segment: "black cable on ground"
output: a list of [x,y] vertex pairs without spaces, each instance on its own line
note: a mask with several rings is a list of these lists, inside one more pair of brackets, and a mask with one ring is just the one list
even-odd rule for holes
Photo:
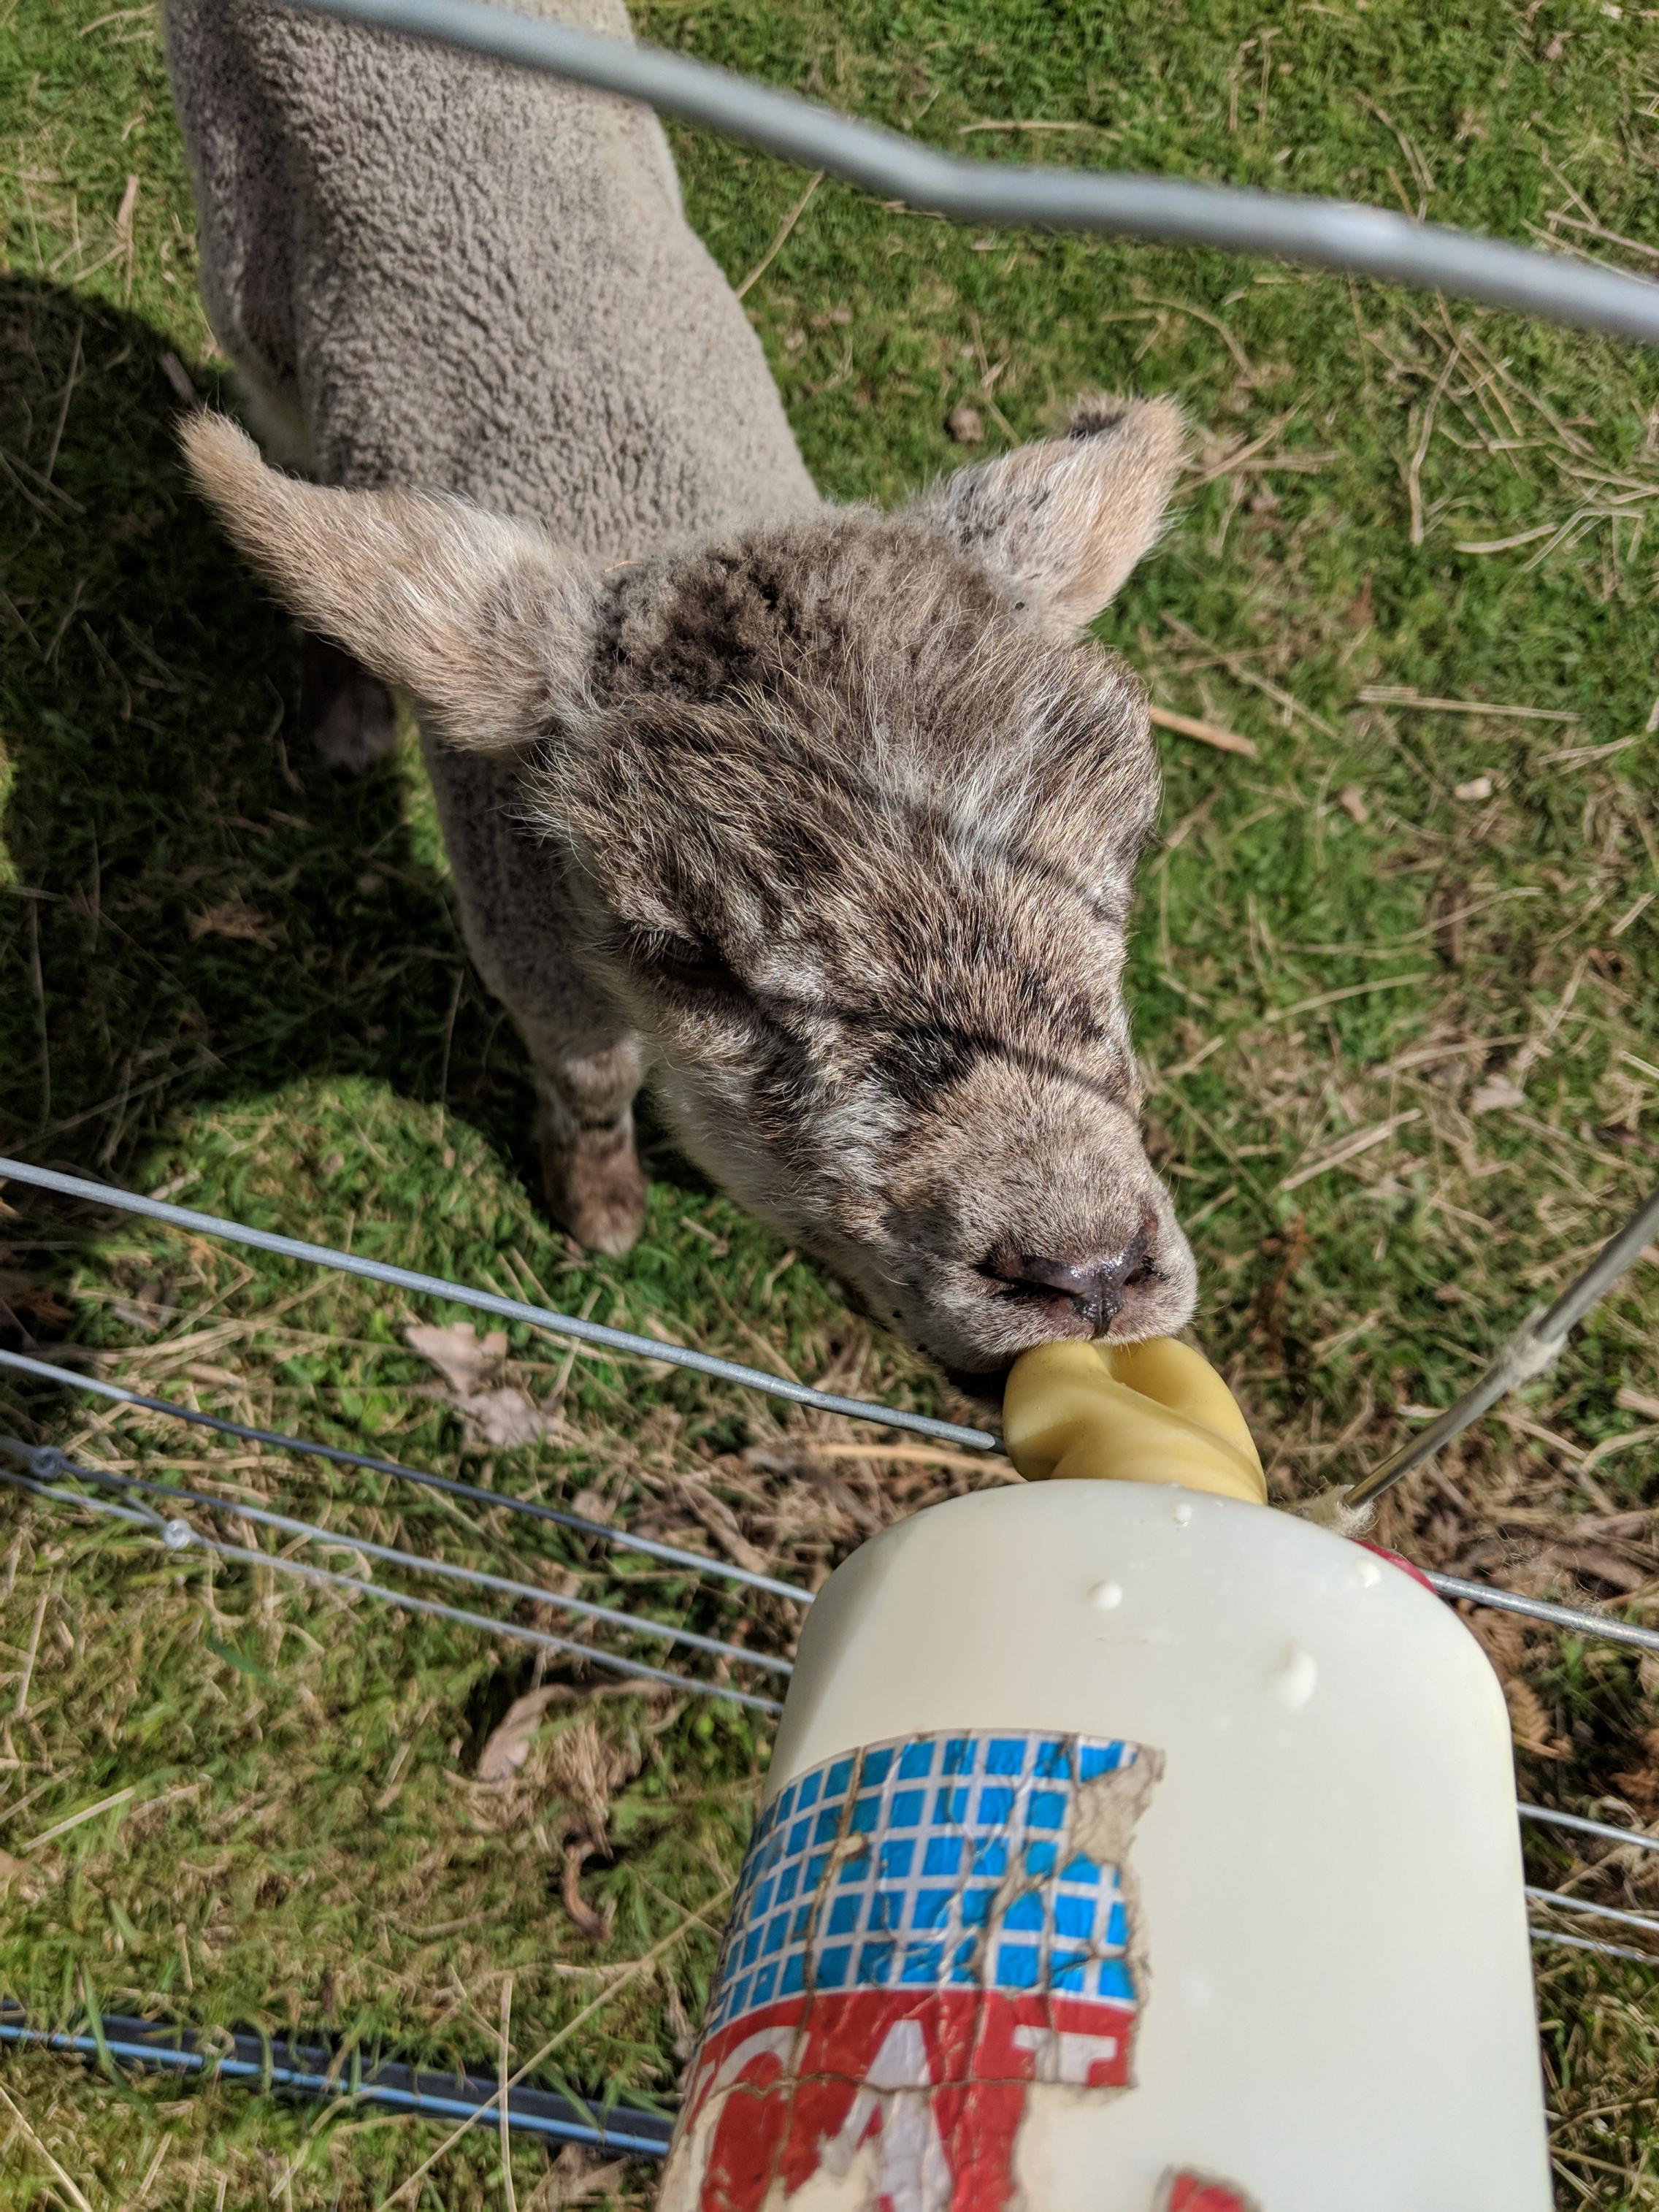
[[[396,2060],[364,2063],[362,2052],[340,2053],[245,2033],[200,2030],[176,2022],[104,2014],[97,2032],[49,2029],[31,2024],[22,2007],[0,1998],[0,2046],[40,2048],[203,2080],[228,2080],[313,2102],[380,2105],[442,2121],[499,2126],[498,2081],[491,2076],[415,2068]],[[665,2156],[673,2123],[671,2116],[621,2105],[591,2106],[548,2092],[518,2086],[508,2090],[506,2100],[509,2130],[556,2142],[573,2142],[613,2154],[659,2160]]]

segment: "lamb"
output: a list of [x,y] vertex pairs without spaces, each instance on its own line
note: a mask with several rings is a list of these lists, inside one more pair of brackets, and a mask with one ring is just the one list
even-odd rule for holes
[[[167,0],[168,59],[194,173],[209,310],[270,459],[222,416],[186,426],[190,465],[231,535],[311,633],[305,708],[327,750],[349,763],[392,742],[391,685],[414,701],[471,957],[520,1030],[534,1073],[548,1201],[583,1245],[625,1252],[644,1221],[632,1102],[648,1074],[680,1142],[720,1184],[838,1275],[864,1309],[956,1372],[985,1375],[1048,1337],[1139,1338],[1182,1327],[1196,1295],[1193,1256],[1139,1138],[1139,1093],[1121,981],[1133,873],[1159,795],[1144,691],[1123,663],[1080,635],[1156,539],[1182,451],[1180,415],[1165,401],[1082,400],[1062,433],[958,471],[891,514],[818,501],[745,315],[684,217],[668,146],[649,112],[545,79],[252,0]],[[620,0],[547,0],[541,11],[626,36]]]

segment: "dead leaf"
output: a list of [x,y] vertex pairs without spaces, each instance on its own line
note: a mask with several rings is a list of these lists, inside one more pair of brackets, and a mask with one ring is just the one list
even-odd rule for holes
[[515,1700],[487,1738],[476,1768],[478,1780],[488,1783],[507,1782],[523,1767],[544,1714],[550,1705],[568,1698],[570,1693],[565,1685],[551,1685],[527,1693]]
[[526,2208],[524,2212],[561,2212],[561,2208],[580,2203],[616,2190],[627,2173],[625,2160],[596,2165],[597,2154],[574,2144],[566,2145]]
[[1338,794],[1338,803],[1356,824],[1364,826],[1370,819],[1370,810],[1361,787],[1353,782],[1344,786]]
[[1553,1759],[1566,1756],[1565,1751],[1553,1742],[1551,1721],[1535,1692],[1525,1680],[1512,1676],[1502,1685],[1516,1744],[1536,1755]]
[[592,1843],[571,1843],[566,1846],[562,1885],[562,1899],[569,1917],[580,1931],[592,1942],[605,1942],[611,1931],[611,1917],[595,1911],[581,1896],[579,1886],[580,1869],[595,1848]]
[[1455,795],[1461,800],[1467,802],[1476,802],[1486,799],[1492,796],[1493,786],[1491,777],[1482,775],[1455,787]]
[[75,1319],[73,1312],[47,1285],[7,1273],[0,1275],[0,1310],[9,1309],[19,1318],[27,1316],[42,1329],[50,1333],[63,1328]]
[[640,1768],[641,1753],[632,1744],[606,1741],[591,1720],[582,1720],[560,1732],[550,1744],[544,1772],[549,1787],[578,1808],[591,1840],[602,1844],[607,1834],[611,1802],[617,1789],[631,1779]]
[[1644,1821],[1650,1820],[1659,1812],[1659,1728],[1645,1731],[1640,1739],[1647,1757],[1639,1767],[1613,1776],[1613,1784]]
[[946,421],[947,433],[957,444],[966,446],[974,446],[982,442],[985,435],[983,419],[979,411],[964,402],[952,410]]
[[1468,1110],[1473,1115],[1518,1107],[1524,1103],[1524,1091],[1506,1075],[1498,1074],[1487,1078],[1474,1089],[1468,1100]]
[[450,1402],[482,1441],[497,1449],[514,1449],[533,1443],[559,1427],[557,1415],[538,1408],[521,1389],[495,1381],[507,1354],[507,1340],[505,1330],[492,1330],[480,1341],[471,1323],[459,1322],[443,1326],[416,1324],[404,1328],[404,1341],[442,1375],[454,1394]]
[[522,1391],[512,1387],[502,1387],[456,1401],[460,1413],[489,1444],[501,1449],[514,1449],[532,1443],[560,1426],[556,1417],[540,1411]]
[[505,1329],[493,1329],[480,1341],[472,1323],[461,1322],[444,1326],[416,1324],[404,1328],[404,1341],[439,1372],[464,1399],[469,1397],[495,1379],[508,1352]]
[[228,901],[191,916],[187,927],[192,942],[211,936],[254,944],[275,951],[276,941],[269,930],[269,918],[240,901]]

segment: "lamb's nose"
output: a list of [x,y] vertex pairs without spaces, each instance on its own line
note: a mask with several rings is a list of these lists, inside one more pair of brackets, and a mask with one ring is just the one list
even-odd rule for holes
[[1022,1255],[1005,1279],[1058,1293],[1071,1299],[1095,1336],[1105,1336],[1112,1321],[1125,1305],[1130,1282],[1146,1269],[1147,1257],[1145,1238],[1137,1237],[1126,1250],[1109,1259],[1078,1263]]

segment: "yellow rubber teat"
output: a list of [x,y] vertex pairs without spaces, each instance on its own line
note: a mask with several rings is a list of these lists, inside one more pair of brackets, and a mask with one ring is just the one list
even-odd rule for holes
[[1072,1340],[1038,1345],[1015,1360],[1004,1395],[1004,1437],[1016,1470],[1027,1480],[1104,1479],[1178,1486],[1266,1504],[1266,1477],[1242,1412],[1218,1372],[1200,1353],[1172,1338],[1121,1346]]

